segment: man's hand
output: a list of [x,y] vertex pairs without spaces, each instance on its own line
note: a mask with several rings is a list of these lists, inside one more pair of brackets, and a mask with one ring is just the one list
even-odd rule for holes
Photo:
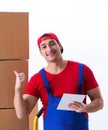
[[14,73],[16,76],[16,80],[15,89],[20,89],[22,84],[22,81],[23,83],[26,77],[24,73],[23,72],[19,73],[16,71],[14,71]]
[[85,111],[86,107],[86,104],[77,102],[72,102],[74,103],[71,103],[67,106],[70,106],[68,107],[75,111],[81,113],[81,112],[85,112],[86,110]]

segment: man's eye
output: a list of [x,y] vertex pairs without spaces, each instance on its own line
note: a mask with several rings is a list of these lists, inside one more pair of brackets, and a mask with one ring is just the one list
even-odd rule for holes
[[56,44],[54,43],[56,42],[52,42],[52,45]]
[[55,45],[55,42],[53,41],[49,44],[54,45]]
[[45,49],[46,47],[47,46],[42,46],[41,49]]

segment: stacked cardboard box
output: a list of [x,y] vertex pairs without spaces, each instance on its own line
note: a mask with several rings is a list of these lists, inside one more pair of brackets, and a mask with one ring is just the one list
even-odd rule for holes
[[25,73],[27,77],[25,83],[24,81],[22,92],[24,90],[28,80],[28,67],[29,51],[28,24],[28,13],[26,12],[0,12],[0,130],[28,130],[29,128],[29,119],[19,120],[16,116],[16,115],[13,103],[14,92],[15,80],[15,76],[13,71],[15,70],[19,72],[23,72]]

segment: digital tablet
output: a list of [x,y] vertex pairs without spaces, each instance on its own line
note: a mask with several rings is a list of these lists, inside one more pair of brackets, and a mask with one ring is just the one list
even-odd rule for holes
[[71,110],[72,112],[72,109],[68,107],[68,104],[73,102],[76,101],[82,103],[85,97],[85,95],[77,94],[70,94],[64,93],[58,105],[57,109],[60,110]]

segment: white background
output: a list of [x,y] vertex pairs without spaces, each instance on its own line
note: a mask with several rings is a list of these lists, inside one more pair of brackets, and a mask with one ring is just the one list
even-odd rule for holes
[[[39,51],[37,45],[37,38],[41,35],[46,32],[51,32],[56,33],[64,48],[64,52],[63,55],[65,59],[73,60],[81,62],[87,64],[93,71],[97,80],[100,85],[100,89],[101,89],[104,100],[104,105],[105,103],[103,110],[102,110],[98,112],[89,114],[90,118],[90,130],[107,130],[108,128],[108,124],[107,126],[108,120],[108,87],[108,76],[108,44],[108,1],[106,0],[0,0],[0,12],[29,12],[29,41],[30,49],[29,72],[29,78],[46,64],[45,60],[39,55]],[[42,120],[40,117],[39,122],[40,126],[40,130],[42,130]]]

